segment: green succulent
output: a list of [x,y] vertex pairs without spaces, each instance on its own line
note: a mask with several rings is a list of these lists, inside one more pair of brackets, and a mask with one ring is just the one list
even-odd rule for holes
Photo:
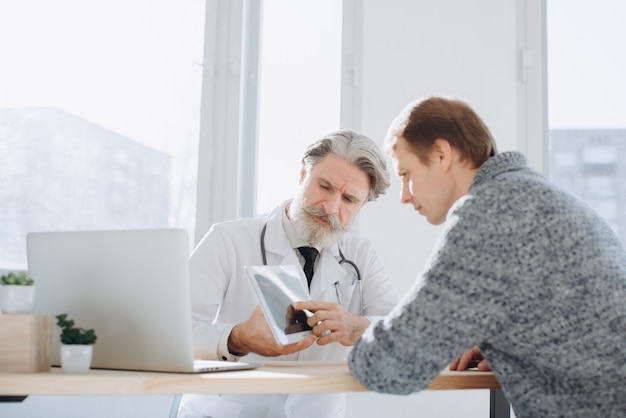
[[67,320],[67,314],[61,314],[56,316],[58,326],[62,328],[61,339],[61,343],[65,344],[82,345],[89,345],[94,344],[97,338],[93,329],[86,330],[75,326],[74,320]]
[[0,284],[5,285],[18,285],[31,286],[34,284],[34,280],[26,274],[27,273],[23,271],[18,273],[10,272],[8,274],[0,276]]

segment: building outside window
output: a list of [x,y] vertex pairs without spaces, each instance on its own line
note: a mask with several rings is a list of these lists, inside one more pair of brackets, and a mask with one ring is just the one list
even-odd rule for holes
[[591,3],[580,0],[547,0],[548,101],[549,105],[549,173],[551,180],[564,189],[584,200],[605,219],[625,244],[626,239],[626,81],[623,76],[626,72],[626,54],[620,41],[626,37],[626,29],[622,23],[626,15],[626,3],[618,0],[603,0]]
[[204,29],[204,2],[195,0],[147,2],[58,0],[53,2],[5,0],[0,7],[0,148],[0,270],[26,268],[26,233],[34,231],[178,227],[193,231],[195,216],[195,192],[201,75]]

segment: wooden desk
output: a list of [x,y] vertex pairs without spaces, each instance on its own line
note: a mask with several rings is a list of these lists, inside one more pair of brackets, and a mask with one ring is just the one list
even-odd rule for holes
[[[236,393],[259,394],[286,393],[357,392],[368,391],[353,378],[345,362],[299,362],[298,366],[290,362],[282,364],[269,365],[253,370],[231,371],[218,373],[192,374],[98,370],[92,370],[87,374],[64,374],[59,368],[53,367],[51,373],[0,373],[0,396],[17,397],[31,395],[162,395],[188,393]],[[463,389],[490,389],[492,393],[499,392],[500,385],[492,373],[473,371],[456,372],[444,371],[429,385],[428,390]]]

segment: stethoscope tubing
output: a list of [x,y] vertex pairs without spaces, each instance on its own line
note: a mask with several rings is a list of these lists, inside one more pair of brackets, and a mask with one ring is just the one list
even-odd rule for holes
[[[355,270],[357,277],[357,284],[359,288],[360,315],[363,316],[363,294],[362,279],[360,271],[357,265],[352,261],[346,258],[338,246],[338,251],[341,259],[337,262],[341,265],[345,263],[351,266]],[[267,223],[265,223],[262,229],[260,237],[260,246],[262,257],[263,265],[267,265],[267,261],[265,243],[265,235],[267,227]],[[335,284],[335,288],[338,301],[339,305],[342,305],[342,302],[339,290],[339,283],[338,280]]]

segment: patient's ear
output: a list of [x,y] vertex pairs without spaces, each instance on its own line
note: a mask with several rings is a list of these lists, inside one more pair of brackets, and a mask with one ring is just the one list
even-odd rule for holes
[[454,154],[453,148],[447,139],[437,138],[434,142],[432,148],[432,158],[435,163],[440,165],[442,169],[446,171],[450,169],[452,165]]

